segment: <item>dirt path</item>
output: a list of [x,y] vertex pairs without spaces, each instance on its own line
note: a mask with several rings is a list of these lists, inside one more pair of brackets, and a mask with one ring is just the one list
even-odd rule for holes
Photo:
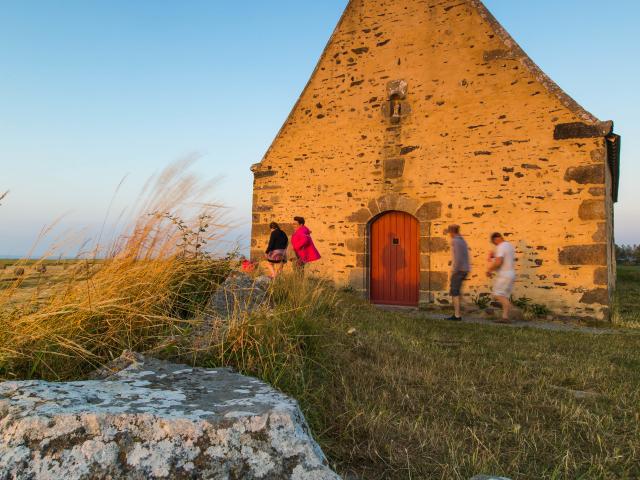
[[[496,323],[490,319],[480,317],[475,314],[471,314],[465,317],[461,323],[468,324],[475,324],[489,326],[496,326],[508,328],[529,328],[548,331],[571,332],[578,332],[597,335],[606,334],[633,334],[640,335],[640,330],[621,328],[614,328],[603,322],[602,326],[590,326],[582,324],[578,322],[556,320],[550,321],[545,320],[525,321],[515,321],[509,324],[502,324]],[[446,314],[434,312],[422,311],[412,308],[380,306],[379,308],[397,313],[430,320],[446,321],[450,314]]]
[[[509,324],[503,324],[495,323],[492,320],[471,316],[463,319],[462,323],[471,324],[489,325],[510,328],[528,328],[551,331],[574,332],[579,332],[591,334],[620,334],[639,333],[632,330],[606,327],[596,327],[583,325],[567,321],[515,321]],[[423,313],[424,318],[436,320],[445,320],[449,316],[444,314]]]

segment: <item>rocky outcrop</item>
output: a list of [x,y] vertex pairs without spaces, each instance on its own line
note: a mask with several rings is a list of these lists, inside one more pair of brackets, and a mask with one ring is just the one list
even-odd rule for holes
[[268,299],[268,292],[271,281],[268,277],[263,276],[255,278],[244,273],[234,272],[221,284],[213,295],[209,303],[209,310],[219,317],[228,317],[234,314],[241,314],[247,312],[252,312],[266,304]]
[[328,467],[324,455],[313,439],[297,403],[260,381],[237,374],[228,369],[200,369],[130,355],[122,361],[130,366],[112,375],[108,368],[99,373],[104,379],[62,383],[51,383],[40,381],[11,381],[0,384],[0,479],[136,479],[159,478],[220,479],[339,479]]

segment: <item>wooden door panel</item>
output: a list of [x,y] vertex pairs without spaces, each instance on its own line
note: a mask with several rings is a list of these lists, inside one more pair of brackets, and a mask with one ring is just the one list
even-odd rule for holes
[[370,249],[370,295],[372,303],[381,304],[414,306],[418,305],[419,297],[419,226],[416,218],[404,212],[389,212],[379,217],[371,224],[370,231],[371,244]]

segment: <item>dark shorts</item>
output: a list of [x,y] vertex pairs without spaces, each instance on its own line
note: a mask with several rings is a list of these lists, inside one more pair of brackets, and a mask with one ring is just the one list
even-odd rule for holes
[[463,282],[465,281],[469,272],[457,271],[451,274],[450,292],[451,296],[460,296]]

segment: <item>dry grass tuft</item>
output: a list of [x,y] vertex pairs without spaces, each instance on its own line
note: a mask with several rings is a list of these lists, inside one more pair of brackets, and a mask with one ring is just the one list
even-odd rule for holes
[[[171,166],[149,184],[136,219],[115,242],[103,251],[95,250],[90,258],[80,260],[52,283],[44,299],[37,294],[24,298],[22,287],[26,276],[18,276],[0,292],[0,376],[7,378],[32,378],[65,379],[76,377],[120,354],[125,349],[144,351],[151,349],[168,336],[181,335],[190,328],[190,321],[204,305],[216,283],[224,278],[229,268],[229,262],[211,259],[201,248],[205,243],[215,241],[226,228],[223,222],[224,210],[216,204],[198,202],[212,185],[199,182],[192,174],[184,173],[189,163],[181,162]],[[36,270],[44,265],[44,261],[29,264]],[[188,218],[177,225],[175,218]],[[208,223],[203,232],[202,219]],[[103,254],[107,259],[97,260]]]

